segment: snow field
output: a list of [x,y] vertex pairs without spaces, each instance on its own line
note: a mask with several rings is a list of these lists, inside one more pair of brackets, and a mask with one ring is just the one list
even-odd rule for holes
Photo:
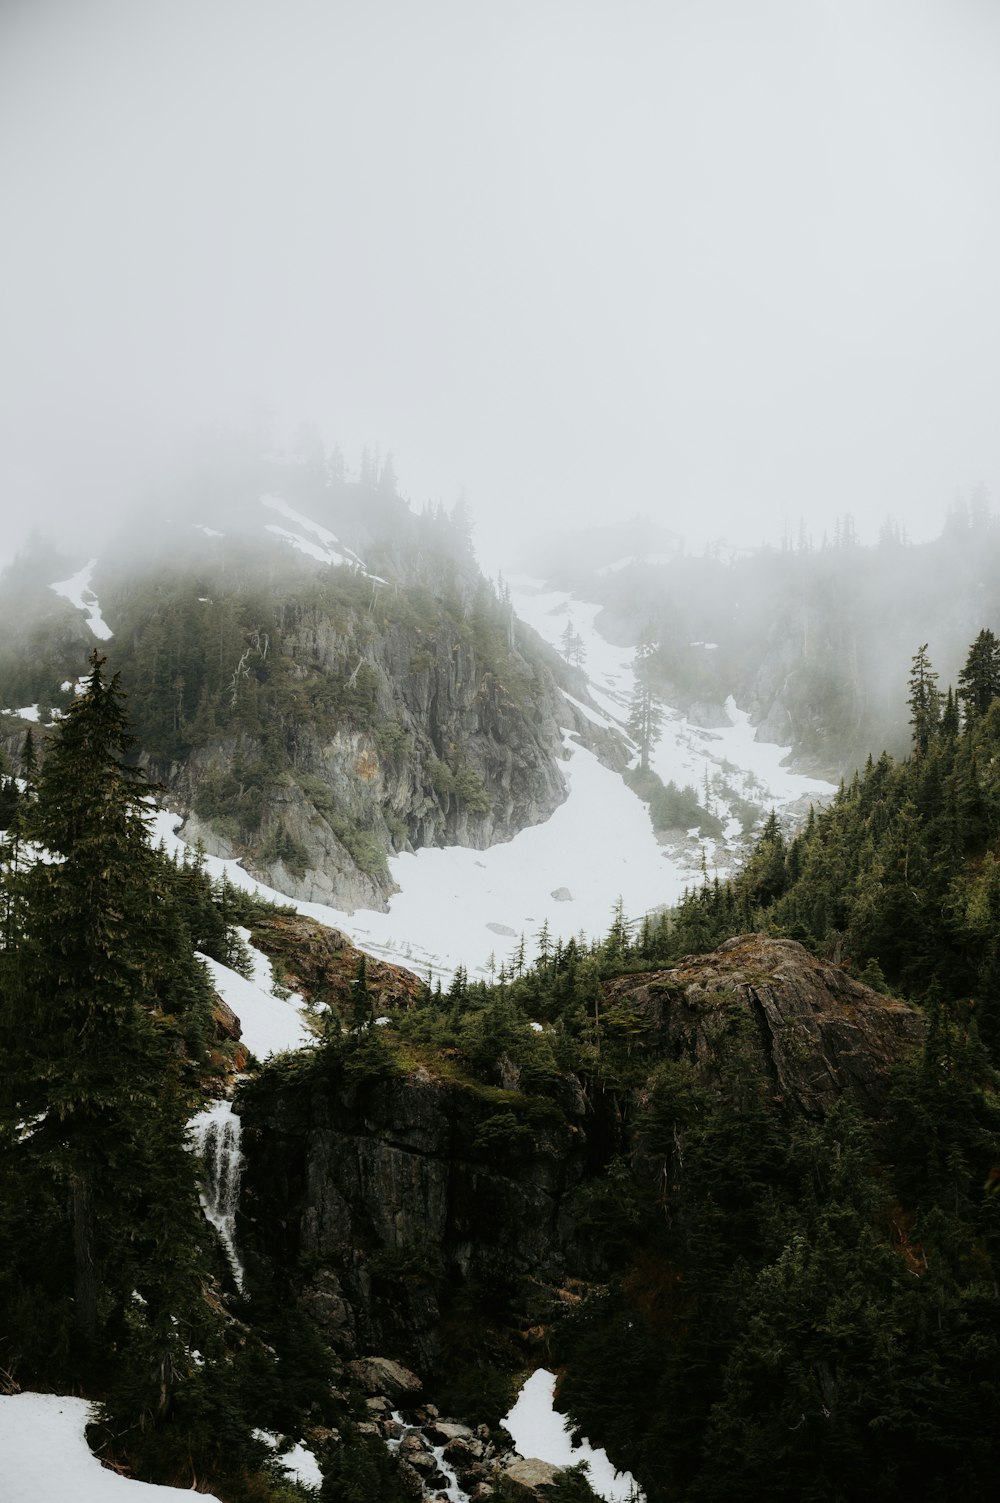
[[[628,914],[642,914],[655,905],[676,901],[692,878],[689,871],[668,859],[654,837],[646,810],[616,775],[567,735],[565,744],[569,757],[563,768],[569,797],[545,823],[525,829],[508,842],[483,851],[460,847],[428,848],[390,858],[390,871],[402,890],[391,898],[388,913],[366,910],[349,913],[323,905],[290,899],[254,881],[237,863],[209,857],[206,864],[212,876],[228,875],[233,884],[289,904],[300,912],[344,931],[359,948],[426,974],[448,978],[460,964],[473,975],[486,975],[491,953],[497,966],[512,957],[523,932],[529,957],[535,955],[535,937],[547,921],[552,939],[584,933],[588,939],[606,934],[619,896]],[[160,813],[154,836],[176,852],[182,845],[173,829],[178,817]],[[253,1001],[236,981],[226,1000],[242,1019],[239,1000]],[[568,899],[552,896],[560,891],[572,894]]]
[[5,1503],[178,1503],[178,1489],[135,1481],[103,1467],[87,1446],[84,1430],[91,1418],[91,1405],[84,1399],[48,1394],[24,1393],[0,1397],[0,1493]]

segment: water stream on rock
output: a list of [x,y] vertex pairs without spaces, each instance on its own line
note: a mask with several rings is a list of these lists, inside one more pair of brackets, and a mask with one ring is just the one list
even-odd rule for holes
[[243,1166],[240,1117],[233,1111],[231,1101],[222,1100],[192,1118],[189,1125],[193,1134],[194,1146],[204,1161],[204,1177],[200,1189],[200,1199],[206,1218],[216,1231],[225,1248],[236,1283],[242,1293],[244,1270],[235,1244],[235,1223]]
[[[461,1489],[454,1471],[443,1458],[444,1446],[432,1447],[425,1441],[429,1452],[433,1457],[439,1473],[445,1480],[445,1488],[429,1486],[424,1482],[424,1496],[432,1499],[447,1498],[450,1503],[469,1503],[468,1494]],[[424,1439],[420,1427],[408,1424],[399,1411],[392,1411],[391,1420],[400,1427],[399,1435],[387,1439],[386,1445],[391,1452],[398,1453],[402,1441],[408,1433],[417,1435]]]

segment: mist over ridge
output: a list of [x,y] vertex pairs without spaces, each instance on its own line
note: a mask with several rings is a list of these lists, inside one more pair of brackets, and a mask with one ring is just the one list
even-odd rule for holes
[[165,474],[203,426],[290,433],[304,415],[358,467],[363,446],[391,448],[414,502],[452,505],[465,493],[481,538],[640,514],[683,534],[692,550],[720,538],[740,547],[797,533],[800,516],[817,543],[832,518],[850,513],[865,540],[891,515],[915,538],[931,537],[954,496],[1000,489],[995,422],[1000,301],[992,268],[999,210],[991,144],[999,134],[997,13],[974,0],[954,4],[802,5],[550,3],[489,8],[432,0],[416,14],[400,0],[330,6],[308,1],[43,4],[6,6],[0,24],[0,182],[9,219],[1,255],[5,363],[0,388],[0,498],[8,537],[37,519],[97,528],[104,514],[148,506],[146,481]]

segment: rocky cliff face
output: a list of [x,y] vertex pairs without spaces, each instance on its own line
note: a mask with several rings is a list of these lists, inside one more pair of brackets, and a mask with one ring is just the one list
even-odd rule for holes
[[[185,835],[200,838],[217,854],[242,854],[253,871],[292,896],[347,907],[382,907],[394,888],[384,864],[385,853],[451,843],[482,849],[548,817],[566,796],[559,768],[564,727],[592,741],[591,728],[562,695],[548,667],[510,647],[501,666],[490,662],[443,612],[430,630],[392,621],[344,631],[319,610],[303,611],[282,636],[280,646],[294,673],[335,682],[363,673],[370,700],[363,714],[300,721],[294,728],[294,757],[289,776],[274,784],[258,829],[249,840],[227,837],[224,821],[199,818],[199,788],[231,762],[238,749],[229,738],[203,748],[166,771],[167,780],[192,808],[194,818]],[[262,741],[244,736],[238,752],[245,758],[266,755]],[[605,738],[614,757],[623,764],[624,752]]]
[[880,1114],[890,1069],[907,1049],[923,1039],[924,1017],[906,1004],[881,995],[852,978],[840,967],[818,960],[796,942],[760,935],[734,937],[709,955],[688,957],[668,971],[616,978],[607,985],[607,1001],[627,1001],[651,1027],[647,1046],[695,1063],[706,1080],[718,1079],[720,1064],[736,1039],[747,1069],[770,1083],[772,1097],[793,1113],[814,1117],[824,1114],[847,1091],[868,1116]]
[[[615,1151],[642,1158],[641,1111],[643,1088],[603,1096],[593,1081],[564,1076],[559,1099],[528,1099],[460,1078],[445,1053],[424,1050],[424,1059],[358,1074],[332,1058],[329,1067],[264,1075],[243,1097],[246,1172],[241,1236],[251,1268],[268,1281],[294,1269],[298,1296],[331,1346],[343,1353],[388,1352],[432,1373],[441,1354],[441,1330],[466,1295],[480,1309],[499,1291],[521,1284],[521,1309],[529,1309],[533,1289],[543,1323],[566,1297],[567,1284],[601,1277],[600,1254],[572,1218],[572,1196],[589,1177],[600,1176]],[[615,978],[604,986],[604,1009],[627,1007],[641,1020],[637,1035],[653,1069],[663,1058],[688,1060],[707,1084],[723,1080],[722,1062],[736,1051],[747,1081],[762,1082],[776,1110],[792,1115],[821,1116],[846,1092],[871,1116],[879,1114],[891,1065],[923,1035],[923,1022],[913,1009],[874,992],[790,941],[748,935],[666,971]],[[317,966],[298,972],[308,989]],[[409,994],[401,987],[398,1005],[409,1006]]]
[[[562,693],[581,691],[555,653],[515,619],[502,587],[490,584],[477,569],[467,538],[441,518],[417,518],[401,501],[347,486],[339,496],[316,482],[291,507],[271,496],[213,518],[219,526],[168,526],[164,517],[150,519],[158,547],[131,545],[99,562],[92,581],[112,636],[105,644],[110,670],[121,672],[142,761],[188,819],[184,835],[213,854],[241,859],[256,876],[297,897],[343,908],[384,907],[395,887],[386,863],[393,853],[450,844],[483,849],[547,818],[567,795],[560,768],[568,732],[620,770],[628,760],[623,738],[595,727]],[[62,707],[71,696],[93,642],[81,613],[44,585],[29,596],[30,621],[9,621],[0,655],[0,704]],[[0,727],[15,758],[25,726],[13,720]],[[352,544],[334,542],[331,527],[350,533]],[[36,571],[65,566],[39,561]]]
[[384,1351],[398,1354],[422,1370],[433,1370],[440,1353],[441,1322],[464,1290],[475,1290],[477,1300],[525,1279],[558,1290],[570,1266],[586,1265],[565,1210],[568,1195],[586,1169],[583,1117],[537,1121],[529,1137],[504,1140],[506,1121],[498,1123],[497,1100],[451,1083],[420,1065],[404,1076],[357,1087],[336,1075],[303,1098],[283,1094],[262,1104],[250,1096],[244,1114],[247,1161],[243,1206],[243,1242],[267,1269],[309,1269],[299,1297],[330,1344],[340,1352]]
[[215,817],[203,791],[238,759],[258,764],[268,758],[267,737],[251,734],[215,739],[157,771],[191,811],[184,837],[202,840],[212,854],[242,857],[251,871],[292,896],[351,909],[357,906],[382,908],[395,888],[384,862],[387,853],[455,843],[481,850],[549,817],[567,795],[559,768],[567,729],[615,765],[625,766],[624,744],[590,724],[563,696],[551,669],[527,643],[506,648],[501,659],[482,651],[443,610],[431,618],[431,629],[397,621],[350,620],[347,630],[313,607],[296,613],[281,635],[280,650],[293,680],[343,683],[356,673],[368,697],[363,712],[301,718],[288,732],[293,744],[287,773],[270,782],[257,829],[233,830],[228,816]]

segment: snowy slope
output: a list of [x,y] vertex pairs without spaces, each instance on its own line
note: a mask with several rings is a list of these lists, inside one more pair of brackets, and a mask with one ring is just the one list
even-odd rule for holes
[[[650,753],[650,765],[663,781],[696,788],[701,804],[728,824],[724,843],[704,842],[708,867],[729,865],[739,845],[739,825],[732,812],[735,801],[741,797],[780,814],[800,810],[810,801],[830,799],[835,786],[791,771],[782,765],[789,749],[757,741],[748,716],[730,697],[726,706],[730,725],[710,730],[694,725],[682,713],[665,706],[663,734]],[[585,651],[584,668],[590,680],[590,694],[608,722],[624,730],[635,685],[631,649],[613,646],[602,637],[593,624],[602,607],[594,603],[578,600],[565,591],[549,591],[541,582],[525,578],[509,581],[516,612],[558,651],[568,622],[582,642]],[[699,644],[709,651],[713,644]]]
[[84,1430],[91,1417],[91,1407],[85,1399],[47,1394],[24,1393],[0,1397],[0,1495],[6,1503],[178,1503],[178,1489],[131,1480],[103,1467],[87,1446]]
[[[215,989],[240,1020],[243,1041],[261,1061],[269,1055],[300,1048],[316,1039],[302,1017],[302,998],[294,994],[282,999],[274,994],[271,967],[265,955],[250,946],[251,956],[254,962],[254,976],[251,980],[207,956],[200,957],[208,969]],[[246,939],[248,931],[239,931]]]
[[[235,885],[263,893],[344,932],[362,949],[418,971],[448,977],[458,964],[475,974],[486,974],[491,953],[498,965],[512,954],[523,931],[530,956],[534,954],[534,938],[547,920],[553,938],[583,932],[589,937],[606,933],[619,895],[628,913],[638,914],[679,897],[692,874],[668,860],[653,834],[646,811],[615,773],[602,766],[593,754],[566,738],[572,754],[564,769],[570,795],[547,822],[521,831],[512,841],[485,850],[428,848],[391,858],[389,869],[402,890],[391,899],[388,913],[363,910],[351,914],[322,905],[290,899],[255,882],[237,863],[208,857],[207,867],[214,876],[226,871]],[[174,829],[179,817],[161,813],[154,836],[172,850],[181,848]]]
[[260,498],[261,505],[283,516],[292,526],[282,526],[273,522],[265,523],[265,529],[291,546],[322,563],[334,566],[348,565],[357,569],[375,582],[385,584],[385,580],[369,573],[360,557],[338,539],[328,528],[312,520],[286,502],[278,494],[267,494]]

